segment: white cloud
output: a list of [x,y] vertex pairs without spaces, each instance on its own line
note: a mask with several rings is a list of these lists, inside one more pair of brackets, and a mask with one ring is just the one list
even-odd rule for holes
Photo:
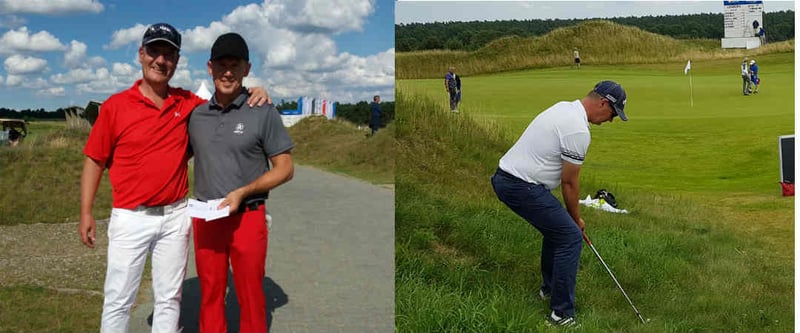
[[45,89],[39,90],[35,94],[39,96],[52,97],[62,97],[66,96],[66,92],[64,87],[58,86],[60,87],[53,87]]
[[133,43],[138,46],[141,42],[142,38],[147,26],[139,23],[138,23],[136,25],[130,28],[123,29],[113,32],[110,44],[102,46],[105,49],[118,49],[123,46]]
[[50,85],[48,81],[40,77],[32,77],[26,76],[24,77],[23,78],[22,85],[24,88],[33,89],[44,89],[50,87]]
[[188,90],[193,90],[197,87],[193,87],[193,81],[191,77],[191,72],[188,65],[188,57],[181,57],[179,61],[178,65],[173,76],[170,80],[169,85],[175,87],[179,87]]
[[71,0],[67,1],[63,0],[56,1],[48,0],[0,0],[0,13],[42,14],[53,15],[61,15],[71,13],[85,12],[94,13],[98,13],[103,11],[104,7],[99,1],[91,0]]
[[210,55],[210,50],[216,38],[225,33],[232,31],[231,27],[225,24],[216,21],[211,23],[208,27],[196,27],[182,32],[182,40],[181,51],[182,53],[191,52],[200,52],[207,60]]
[[64,54],[64,66],[67,68],[74,68],[79,67],[85,64],[84,60],[86,57],[87,44],[78,41],[72,40],[66,50]]
[[17,75],[39,73],[44,72],[47,68],[47,61],[44,59],[19,55],[13,55],[4,60],[4,67],[7,74],[12,74]]
[[109,95],[130,87],[141,75],[137,75],[133,77],[125,75],[115,75],[106,68],[98,68],[93,74],[92,80],[83,83],[79,83],[75,86],[77,93]]
[[18,86],[22,84],[23,78],[22,76],[9,74],[6,79],[6,85],[9,86]]
[[[307,0],[303,1],[287,0],[266,2],[262,6],[262,13],[275,26],[285,26],[290,30],[302,33],[312,33],[335,34],[350,31],[361,31],[366,19],[374,10],[373,0]],[[240,13],[246,10],[240,7],[228,16],[235,16],[244,15],[249,13]]]
[[92,69],[86,68],[78,68],[70,70],[66,73],[61,73],[50,76],[50,81],[56,84],[71,84],[88,82],[96,78],[96,74]]
[[140,72],[139,68],[137,68],[130,64],[114,63],[112,66],[112,75],[117,76],[133,77],[138,76]]
[[28,31],[27,27],[23,26],[16,30],[12,30],[8,31],[0,37],[0,45],[4,46],[0,49],[0,53],[11,54],[11,53],[31,51],[34,52],[43,52],[64,50],[65,48],[60,41],[47,31],[41,31],[31,35]]
[[76,68],[95,68],[105,66],[106,62],[104,58],[98,56],[92,57],[87,57],[87,45],[81,42],[72,40],[64,53],[64,67],[71,69]]

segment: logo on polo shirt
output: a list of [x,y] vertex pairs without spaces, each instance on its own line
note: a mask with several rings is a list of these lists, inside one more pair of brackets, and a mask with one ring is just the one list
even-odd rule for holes
[[180,118],[180,113],[178,112],[174,112],[174,117],[178,118],[179,116]]
[[236,134],[240,134],[240,135],[244,133],[244,124],[242,123],[238,123],[235,128],[234,133]]

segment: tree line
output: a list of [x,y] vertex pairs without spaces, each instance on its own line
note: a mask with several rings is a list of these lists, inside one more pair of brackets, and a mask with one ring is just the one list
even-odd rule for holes
[[0,118],[24,119],[24,120],[28,121],[36,119],[45,120],[51,120],[56,119],[61,120],[65,120],[65,111],[72,108],[59,108],[54,111],[47,111],[43,108],[31,110],[32,109],[26,109],[19,111],[12,109],[4,108],[0,108]]
[[[395,25],[395,49],[400,52],[440,49],[472,51],[477,50],[495,39],[506,36],[534,37],[544,35],[557,28],[572,26],[592,19],[534,19],[526,20],[417,23]],[[720,39],[724,37],[724,14],[698,14],[611,18],[607,20],[620,24],[637,27],[646,31],[679,39]],[[763,21],[768,43],[794,39],[794,10],[764,13]]]
[[[65,108],[59,108],[54,111],[47,111],[42,108],[33,110],[27,109],[19,111],[12,109],[0,107],[0,118],[23,119],[27,121],[34,120],[65,120],[65,111],[73,109],[75,107]],[[371,109],[370,102],[362,101],[354,104],[347,104],[337,103],[336,108],[336,117],[341,118],[356,124],[368,124]],[[394,102],[381,102],[382,122],[384,126],[394,120]],[[297,109],[297,101],[283,101],[275,107],[279,110],[290,110]],[[85,115],[81,113],[81,116],[85,117]]]

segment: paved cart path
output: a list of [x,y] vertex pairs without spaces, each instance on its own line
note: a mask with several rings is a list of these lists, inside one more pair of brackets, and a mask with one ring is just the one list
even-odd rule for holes
[[[373,185],[363,181],[306,167],[296,167],[294,179],[271,193],[267,205],[268,210],[273,217],[269,238],[264,287],[267,296],[268,318],[271,333],[318,332],[394,332],[394,193],[392,189]],[[197,332],[197,321],[199,306],[199,286],[194,265],[194,254],[192,250],[184,285],[181,322],[184,333]],[[152,292],[147,290],[133,314],[131,332],[150,332],[149,322],[152,317]],[[232,289],[228,299],[229,332],[238,332],[238,305]]]

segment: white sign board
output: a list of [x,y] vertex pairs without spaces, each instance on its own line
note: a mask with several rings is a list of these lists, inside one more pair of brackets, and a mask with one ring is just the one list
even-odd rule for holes
[[[763,1],[759,0],[753,0],[749,1],[724,1],[724,34],[725,38],[743,38],[756,36],[757,28],[763,26]],[[757,22],[757,26],[754,30],[754,22]]]

